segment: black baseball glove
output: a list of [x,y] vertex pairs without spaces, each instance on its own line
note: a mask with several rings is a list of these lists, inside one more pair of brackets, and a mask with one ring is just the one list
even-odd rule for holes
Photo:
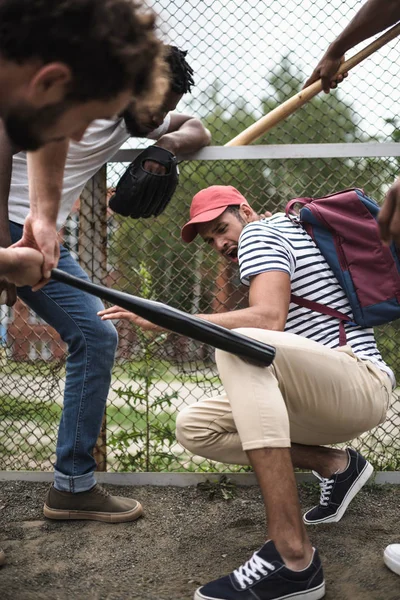
[[[178,183],[178,170],[176,157],[169,151],[155,145],[149,147],[139,154],[129,166],[119,181],[115,191],[109,202],[110,208],[116,213],[134,218],[147,218],[153,216],[157,216],[162,213],[172,198]],[[144,163],[149,160],[157,162],[164,166],[166,170],[165,174],[152,173],[144,169]]]

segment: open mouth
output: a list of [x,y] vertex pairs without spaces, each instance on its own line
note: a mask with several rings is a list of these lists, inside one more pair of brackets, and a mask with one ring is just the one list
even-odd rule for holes
[[237,262],[238,258],[238,247],[236,246],[231,246],[224,254],[227,259],[230,260]]

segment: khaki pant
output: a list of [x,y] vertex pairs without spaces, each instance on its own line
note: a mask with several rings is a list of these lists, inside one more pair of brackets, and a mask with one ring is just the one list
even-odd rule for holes
[[242,327],[238,332],[276,347],[276,358],[269,368],[253,366],[234,355],[217,350],[216,361],[226,395],[206,399],[187,407],[177,417],[177,439],[182,445],[195,454],[226,463],[249,464],[245,451],[267,447],[290,447],[291,443],[307,445],[327,445],[349,441],[383,422],[390,402],[392,388],[389,376],[370,362],[359,359],[348,346],[334,350],[300,336],[288,333]]

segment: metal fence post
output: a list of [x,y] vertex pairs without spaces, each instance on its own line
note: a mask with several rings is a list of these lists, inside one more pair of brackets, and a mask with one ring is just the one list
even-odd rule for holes
[[[106,164],[90,179],[81,195],[79,217],[79,261],[82,267],[88,274],[94,283],[106,284],[107,270],[107,184],[106,175],[107,169]],[[97,471],[106,471],[107,463],[106,413],[104,415],[101,430],[93,453],[97,466]]]

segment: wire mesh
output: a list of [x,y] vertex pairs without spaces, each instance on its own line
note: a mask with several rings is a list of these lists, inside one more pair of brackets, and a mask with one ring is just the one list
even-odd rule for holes
[[[114,216],[107,210],[106,198],[128,164],[112,162],[89,182],[78,208],[70,217],[64,229],[64,243],[93,280],[141,296],[154,298],[191,313],[227,310],[246,305],[246,293],[232,268],[220,263],[203,244],[184,245],[178,233],[187,216],[190,200],[199,189],[216,183],[237,186],[257,211],[280,211],[291,197],[322,195],[357,185],[379,202],[399,172],[399,158],[345,158],[327,159],[243,160],[185,161],[180,164],[180,184],[172,203],[159,218],[135,221]],[[326,48],[359,8],[359,1],[334,1],[274,2],[219,0],[164,0],[153,4],[160,17],[160,29],[165,39],[187,50],[198,83],[191,98],[178,107],[183,112],[199,115],[213,135],[212,145],[222,145],[258,118],[298,91]],[[173,334],[150,336],[121,321],[117,324],[119,343],[102,431],[95,452],[99,469],[113,471],[220,471],[236,469],[191,456],[176,442],[174,430],[177,412],[185,405],[221,391],[212,348]],[[13,309],[1,309],[0,469],[52,469],[59,421],[62,412],[66,350],[57,333],[19,302]],[[399,50],[395,40],[353,71],[341,88],[328,96],[317,97],[258,143],[279,144],[398,141],[400,136],[396,116],[399,99]],[[396,399],[384,424],[353,442],[380,470],[400,470],[400,399]],[[399,321],[376,329],[382,355],[400,379]],[[143,143],[132,139],[126,147],[143,147]]]

